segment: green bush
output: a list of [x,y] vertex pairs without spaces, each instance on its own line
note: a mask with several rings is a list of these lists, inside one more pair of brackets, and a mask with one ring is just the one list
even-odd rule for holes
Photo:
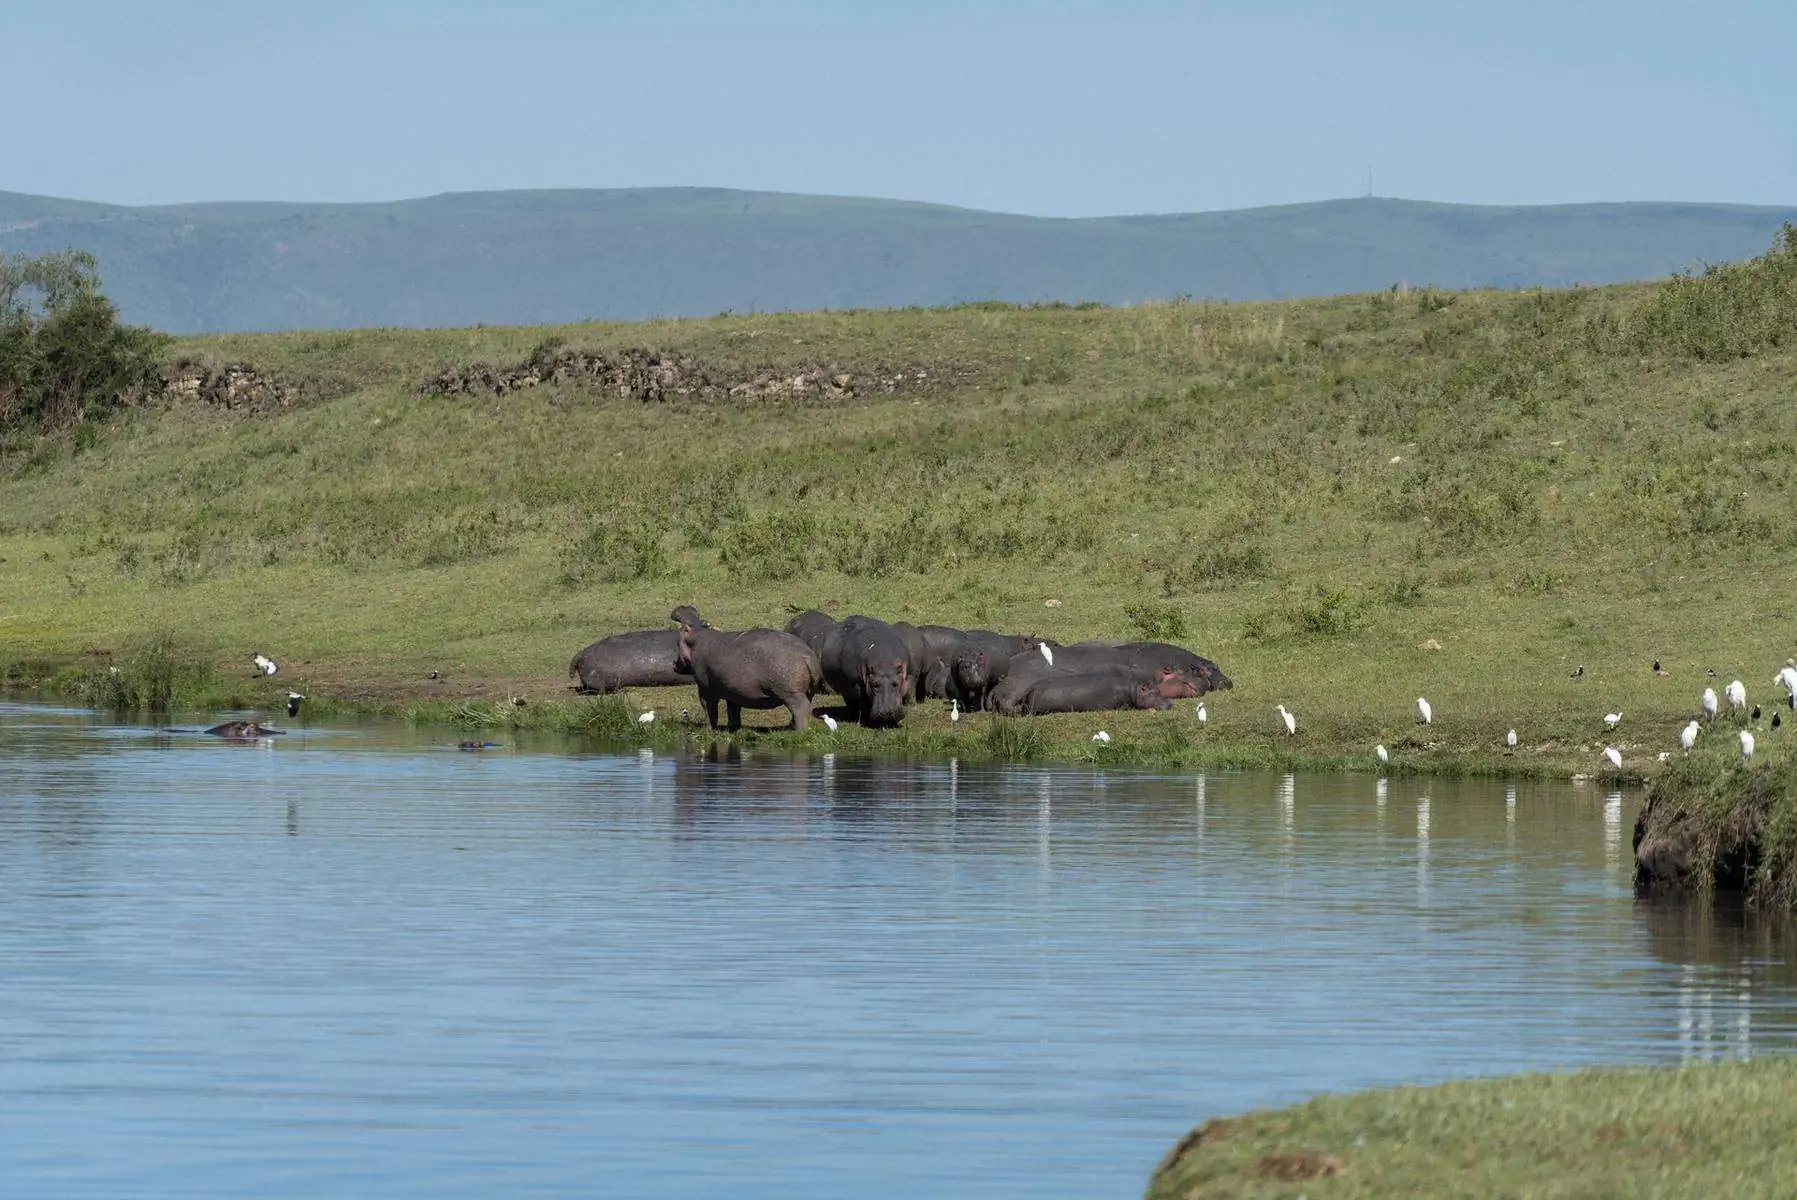
[[1188,627],[1182,612],[1173,605],[1144,602],[1124,605],[1124,613],[1135,633],[1144,641],[1177,641],[1188,635]]
[[28,426],[51,431],[75,425],[161,388],[158,360],[169,339],[150,330],[121,324],[114,306],[100,293],[96,259],[84,252],[69,251],[30,258],[0,256],[0,430]]
[[561,580],[566,587],[577,588],[600,582],[615,583],[665,578],[672,571],[671,560],[663,545],[660,531],[644,520],[625,517],[608,517],[591,526],[564,546],[561,555]]

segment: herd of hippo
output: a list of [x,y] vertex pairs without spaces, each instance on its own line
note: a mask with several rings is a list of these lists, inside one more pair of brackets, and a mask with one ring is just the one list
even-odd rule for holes
[[628,632],[606,637],[584,648],[569,665],[572,687],[582,694],[609,693],[625,687],[695,685],[711,728],[719,728],[719,704],[726,706],[729,730],[739,729],[741,708],[788,708],[795,729],[804,727],[812,714],[812,698],[827,691],[842,696],[850,716],[868,728],[900,725],[906,706],[931,698],[953,700],[961,708],[1024,715],[1130,708],[1166,709],[1176,700],[1234,686],[1216,664],[1180,647],[1159,642],[1086,642],[1068,645],[1037,637],[893,622],[857,615],[837,620],[819,611],[802,612],[782,630],[766,628],[727,632],[711,627],[692,606],[682,605],[669,614],[677,630]]

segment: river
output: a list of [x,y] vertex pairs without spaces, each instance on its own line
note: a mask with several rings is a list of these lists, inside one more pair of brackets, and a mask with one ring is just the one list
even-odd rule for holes
[[392,724],[306,729],[244,745],[43,706],[0,703],[0,1176],[18,1196],[1137,1197],[1159,1155],[1196,1121],[1325,1091],[1595,1063],[1664,1063],[1786,1050],[1797,1032],[1793,942],[1782,926],[1635,902],[1628,842],[1639,796],[1590,786],[1370,777],[1153,773],[793,756],[631,752],[506,735],[484,753],[457,752],[453,735]]

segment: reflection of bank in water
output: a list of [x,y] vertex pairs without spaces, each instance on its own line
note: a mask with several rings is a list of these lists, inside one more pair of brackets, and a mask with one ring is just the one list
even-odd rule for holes
[[1750,1058],[1757,1047],[1788,1045],[1797,1035],[1797,1007],[1788,999],[1797,977],[1797,928],[1788,919],[1760,916],[1733,900],[1706,902],[1641,901],[1636,907],[1648,931],[1649,946],[1656,958],[1670,964],[1671,1020],[1679,1060],[1692,1062]]

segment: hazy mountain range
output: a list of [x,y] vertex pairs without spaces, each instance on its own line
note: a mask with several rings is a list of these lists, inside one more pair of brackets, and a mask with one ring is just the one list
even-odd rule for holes
[[1195,214],[1053,220],[899,201],[681,188],[460,193],[383,204],[219,203],[129,207],[0,192],[0,251],[29,253],[78,247],[98,254],[108,292],[131,320],[175,332],[532,323],[762,311],[947,304],[973,300],[1126,302],[1175,296],[1257,299],[1375,290],[1397,283],[1450,287],[1591,284],[1660,276],[1692,265],[1758,254],[1797,209],[1690,203],[1626,203],[1525,207],[1467,206],[1372,198]]

